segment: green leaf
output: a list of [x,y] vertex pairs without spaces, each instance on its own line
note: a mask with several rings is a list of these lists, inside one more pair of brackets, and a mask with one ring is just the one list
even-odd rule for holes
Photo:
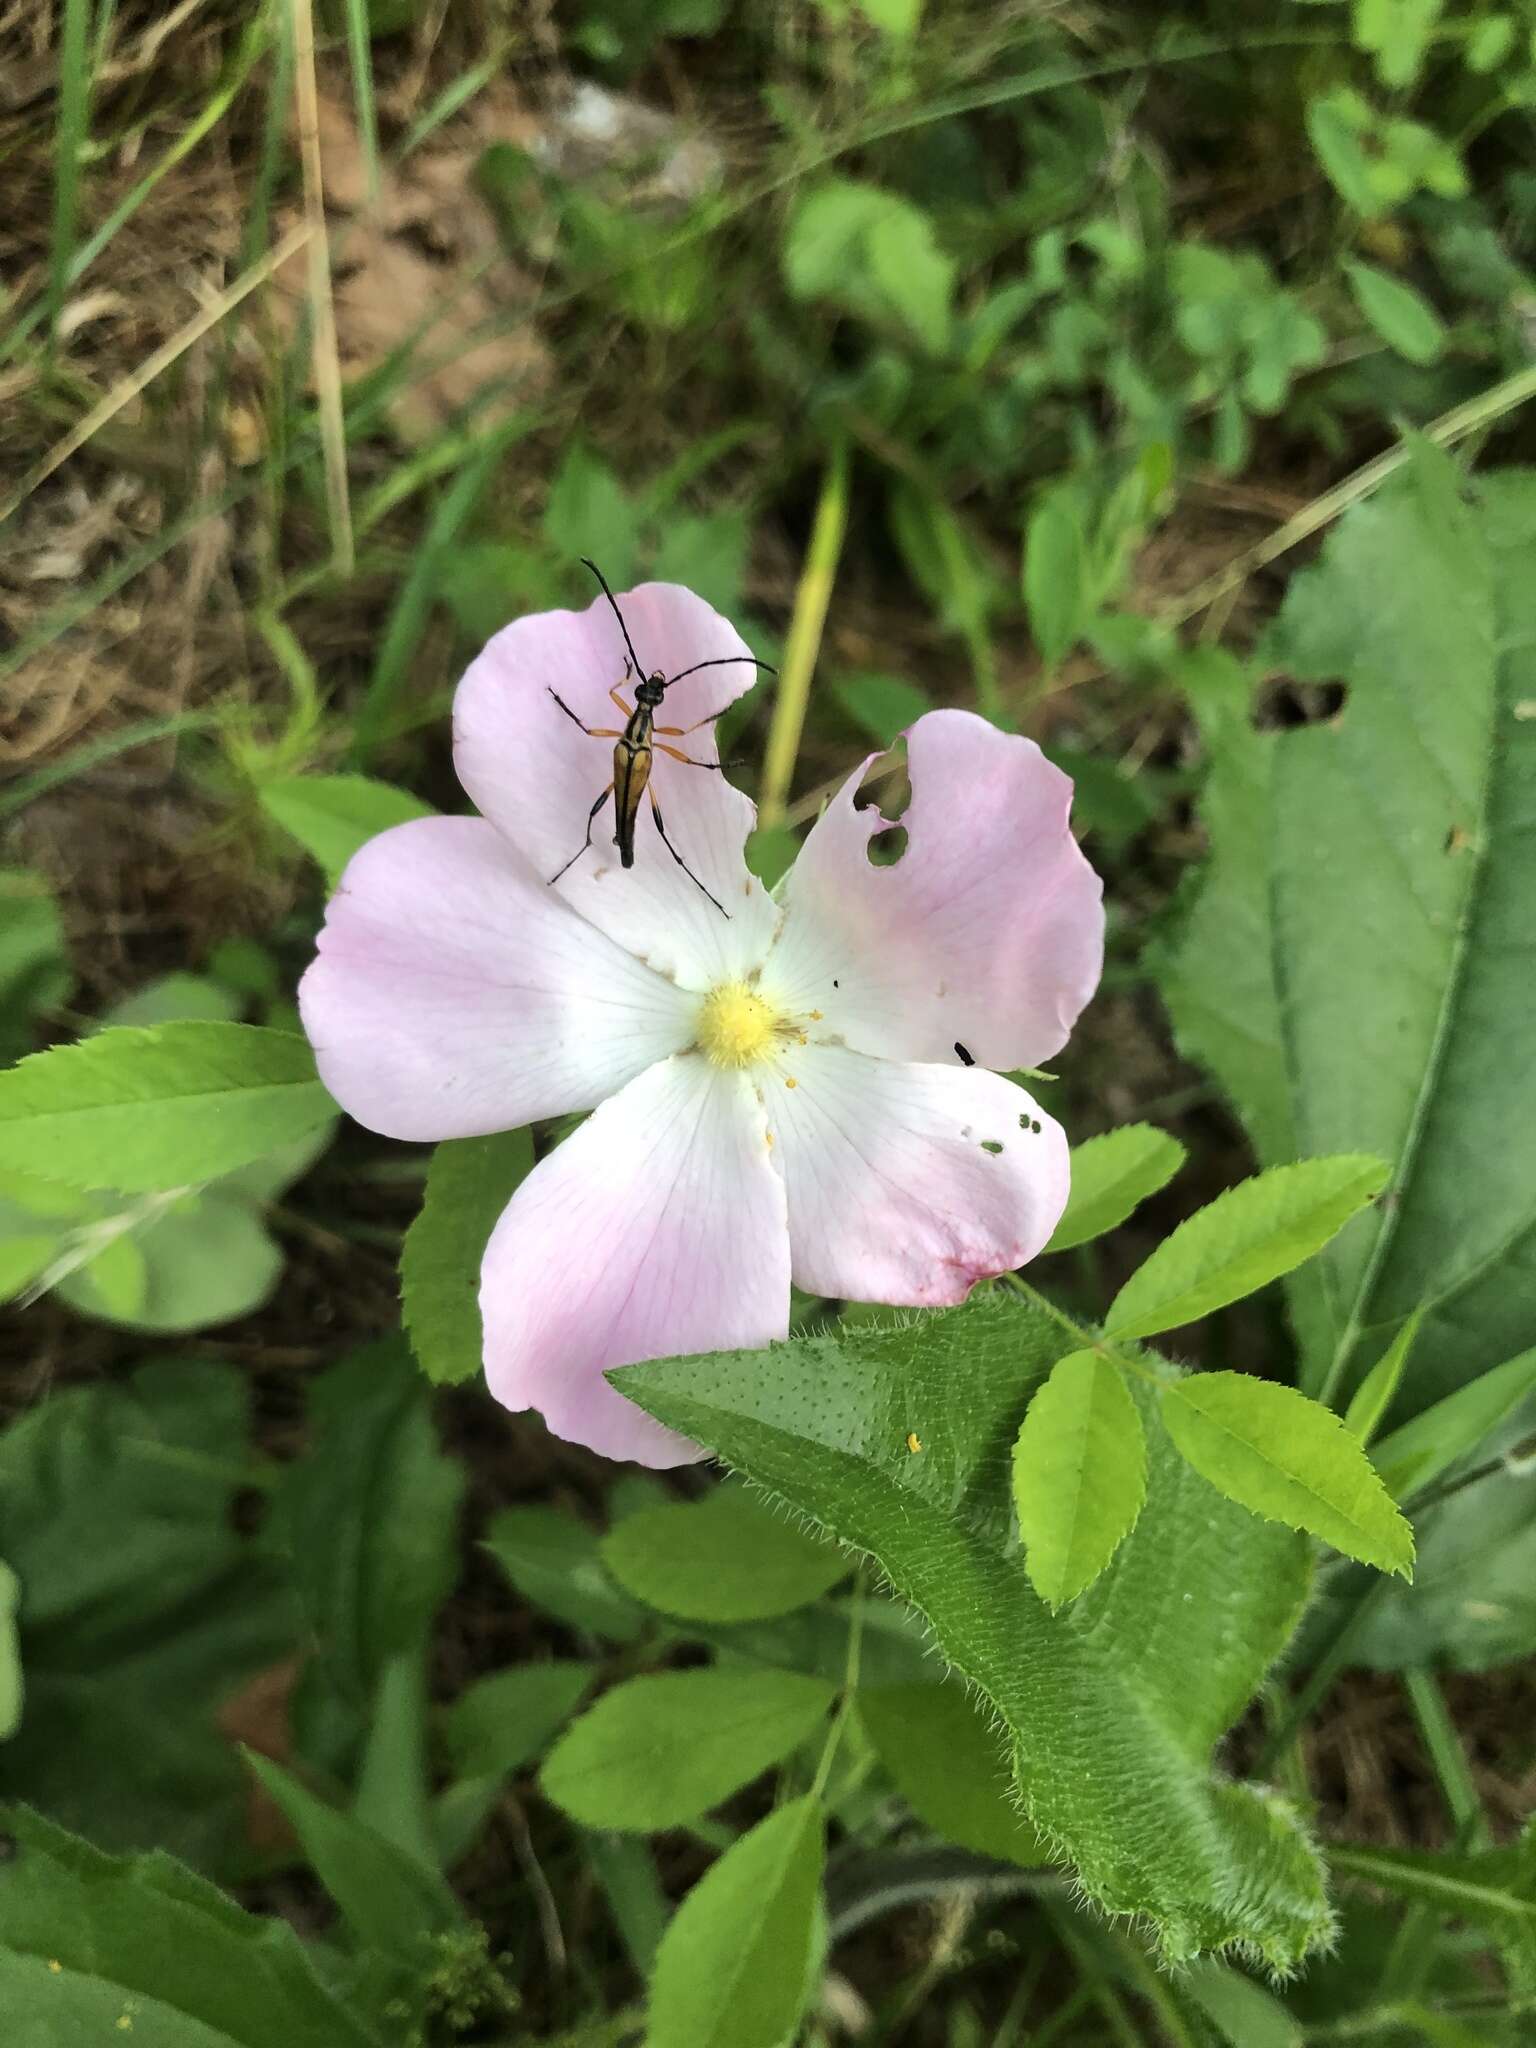
[[1067,1206],[1046,1248],[1047,1253],[1065,1250],[1095,1239],[1120,1226],[1139,1204],[1161,1189],[1182,1168],[1186,1149],[1175,1139],[1149,1125],[1137,1123],[1120,1127],[1072,1148],[1070,1193]]
[[595,559],[613,589],[622,592],[634,577],[638,554],[639,516],[624,488],[610,467],[578,441],[572,444],[549,489],[543,524],[546,539],[567,561],[574,573],[592,585],[590,595],[600,595],[588,572],[580,567],[581,558]]
[[746,513],[721,510],[704,515],[668,515],[650,566],[655,580],[678,582],[700,596],[729,619],[740,612],[750,534]]
[[1373,158],[1365,146],[1368,134],[1375,145],[1375,118],[1367,103],[1349,88],[1341,87],[1308,102],[1305,117],[1308,134],[1322,167],[1346,203],[1367,219],[1375,217],[1392,203],[1373,177]]
[[904,731],[933,706],[928,695],[920,686],[902,677],[868,672],[840,678],[833,683],[833,692],[849,718],[882,748],[890,748]]
[[[59,1255],[55,1294],[79,1312],[155,1333],[175,1333],[209,1327],[247,1313],[267,1298],[282,1270],[283,1254],[265,1229],[259,1210],[312,1165],[332,1139],[333,1121],[328,1119],[306,1136],[245,1165],[198,1193],[173,1190],[158,1198],[129,1202],[108,1193],[89,1194],[34,1177],[10,1176],[0,1191],[0,1229],[25,1231],[41,1216],[57,1222],[57,1233],[35,1272]],[[152,1025],[188,1019],[231,1022],[244,1000],[206,977],[174,972],[145,985],[107,1012],[106,1023]],[[0,1245],[0,1287],[6,1278],[7,1260],[20,1264],[12,1242]],[[108,1237],[103,1255],[90,1257],[90,1245]]]
[[291,1927],[281,1917],[252,1915],[163,1853],[136,1859],[109,1856],[21,1807],[0,1808],[0,1825],[18,1846],[0,1866],[0,1999],[12,2048],[75,2048],[75,2044],[141,2040],[162,2048],[381,2048],[380,2040],[325,1987]]
[[[1399,1500],[1431,1484],[1454,1465],[1480,1448],[1536,1389],[1536,1352],[1535,1348],[1497,1366],[1438,1402],[1392,1433],[1377,1446],[1375,1462],[1389,1491]],[[1416,1327],[1411,1318],[1405,1329]]]
[[1082,636],[1093,606],[1087,578],[1086,545],[1074,498],[1065,489],[1047,492],[1031,513],[1025,533],[1023,565],[1023,593],[1033,635],[1046,670],[1053,671]]
[[71,1276],[74,1286],[99,1312],[114,1320],[131,1321],[143,1310],[147,1300],[148,1272],[144,1254],[126,1232],[108,1238],[97,1252]]
[[7,1301],[22,1293],[45,1272],[65,1244],[65,1238],[59,1232],[45,1232],[32,1227],[13,1231],[8,1218],[6,1234],[0,1241],[0,1302]]
[[835,1546],[795,1525],[737,1488],[718,1488],[699,1502],[661,1505],[628,1516],[602,1541],[602,1559],[621,1586],[650,1607],[680,1618],[722,1623],[769,1619],[792,1611],[821,1597],[850,1571],[850,1561]]
[[320,866],[329,885],[336,886],[353,855],[376,834],[403,823],[437,815],[431,805],[392,785],[361,774],[287,776],[263,783],[259,791],[260,802],[270,817],[304,847]]
[[568,1720],[582,1694],[591,1686],[597,1671],[595,1665],[573,1660],[556,1660],[514,1666],[476,1681],[455,1700],[444,1716],[443,1733],[455,1775],[468,1779],[502,1779],[519,1770],[541,1752],[552,1735]]
[[793,829],[782,825],[755,828],[748,837],[745,856],[748,869],[769,889],[774,888],[793,863],[799,851],[799,838]]
[[491,1521],[484,1544],[518,1592],[531,1602],[574,1628],[617,1642],[636,1641],[645,1627],[645,1613],[614,1583],[602,1561],[598,1534],[563,1510],[542,1504],[504,1510]]
[[181,1198],[120,1242],[129,1246],[140,1262],[140,1285],[133,1300],[105,1299],[101,1288],[99,1259],[63,1279],[55,1290],[59,1298],[85,1313],[101,1315],[132,1328],[166,1334],[208,1328],[250,1312],[267,1300],[283,1270],[283,1253],[265,1229],[253,1204],[224,1184]]
[[922,1684],[860,1688],[858,1712],[872,1744],[908,1806],[928,1826],[949,1841],[980,1854],[1030,1867],[1053,1861],[1052,1851],[1025,1817],[1013,1787],[1005,1741],[956,1683]]
[[178,1361],[143,1366],[126,1385],[101,1384],[58,1391],[0,1434],[0,1549],[21,1582],[20,1635],[28,1691],[21,1727],[0,1750],[0,1796],[20,1796],[112,1849],[163,1848],[212,1871],[238,1876],[251,1867],[248,1786],[221,1719],[257,1674],[293,1653],[298,1625],[290,1594],[259,1543],[236,1532],[230,1509],[248,1456],[248,1389],[243,1375],[226,1366]]
[[1190,1323],[1251,1293],[1310,1258],[1380,1191],[1391,1172],[1385,1162],[1365,1156],[1310,1159],[1264,1172],[1226,1192],[1182,1223],[1128,1280],[1112,1304],[1104,1323],[1106,1334],[1117,1339],[1140,1338]]
[[1510,1058],[1509,1023],[1529,997],[1522,961],[1536,873],[1536,578],[1536,476],[1522,470],[1464,481],[1442,454],[1418,445],[1406,472],[1339,520],[1317,566],[1293,579],[1265,663],[1303,683],[1348,683],[1341,715],[1275,735],[1252,734],[1243,701],[1202,719],[1215,752],[1205,809],[1213,860],[1164,987],[1182,1047],[1211,1066],[1238,1106],[1265,1165],[1313,1153],[1363,1151],[1397,1162],[1390,1198],[1350,1227],[1292,1287],[1291,1306],[1305,1337],[1307,1387],[1348,1393],[1419,1306],[1425,1317],[1398,1403],[1409,1415],[1536,1343],[1536,1150],[1508,1136],[1536,1125],[1536,1066]]
[[1081,1349],[1059,1360],[1029,1406],[1014,1446],[1012,1486],[1030,1581],[1052,1610],[1075,1598],[1100,1575],[1134,1525],[1146,1493],[1146,1447],[1138,1412],[1117,1366],[1101,1352]]
[[903,201],[872,221],[864,237],[863,252],[873,287],[932,355],[943,354],[951,335],[955,262],[939,247],[929,218]]
[[1178,1449],[1213,1486],[1254,1513],[1315,1534],[1348,1555],[1405,1577],[1412,1576],[1413,1536],[1356,1437],[1336,1414],[1291,1388],[1232,1371],[1190,1375],[1166,1384],[1161,1392],[1163,1419]]
[[1234,1969],[1210,1960],[1193,1964],[1179,1979],[1180,1986],[1231,2048],[1304,2048],[1305,2034],[1301,2023],[1290,2013],[1273,1992]]
[[1425,1906],[1450,1919],[1471,1924],[1500,1951],[1511,1974],[1517,1994],[1527,1999],[1536,1994],[1536,1823],[1528,1823],[1519,1838],[1508,1846],[1476,1854],[1339,1846],[1330,1849],[1330,1864],[1344,1875],[1409,1903]]
[[1375,267],[1352,260],[1345,266],[1356,301],[1364,318],[1386,344],[1410,362],[1421,365],[1433,364],[1443,354],[1447,338],[1445,326],[1434,308],[1415,289]]
[[21,1583],[10,1566],[0,1559],[0,1743],[15,1735],[21,1720],[24,1696],[24,1679],[16,1617]]
[[462,1922],[462,1910],[443,1878],[355,1817],[325,1803],[275,1761],[246,1750],[246,1762],[293,1827],[308,1860],[360,1941],[395,1960],[422,1949],[429,1935],[450,1929]]
[[479,1271],[490,1232],[534,1163],[531,1132],[523,1130],[489,1136],[449,1140],[437,1145],[429,1165],[422,1208],[405,1236],[400,1267],[403,1316],[412,1347],[427,1377],[437,1384],[454,1384],[474,1377],[482,1367],[483,1333],[478,1301]]
[[1384,85],[1398,89],[1414,83],[1442,12],[1443,0],[1354,0],[1353,39],[1358,48],[1375,54],[1377,74]]
[[824,1719],[835,1691],[819,1679],[783,1672],[697,1669],[636,1677],[608,1691],[568,1730],[549,1755],[539,1776],[543,1792],[569,1815],[587,1826],[647,1832],[682,1825],[715,1807],[806,1740]]
[[35,1045],[33,1017],[65,1001],[75,979],[69,964],[63,920],[53,891],[45,876],[21,868],[0,868],[0,1062],[10,1062]]
[[[1531,1656],[1536,1647],[1536,1524],[1532,1520],[1530,1470],[1515,1461],[1428,1510],[1422,1519],[1412,1587],[1389,1583],[1355,1626],[1349,1642],[1352,1663],[1381,1670],[1419,1669],[1432,1662],[1475,1673]],[[1363,1589],[1346,1584],[1338,1593],[1341,1600]],[[1536,1414],[1523,1410],[1528,1426],[1536,1423]]]
[[938,246],[929,217],[908,201],[877,186],[835,177],[805,193],[790,220],[783,252],[784,275],[792,295],[802,299],[829,299],[870,320],[898,318],[931,353],[943,352],[949,341],[955,264]]
[[[362,1346],[311,1384],[309,1399],[310,1450],[284,1469],[273,1503],[274,1537],[286,1547],[316,1661],[312,1679],[329,1690],[351,1743],[356,1742],[373,1710],[377,1686],[391,1658],[418,1645],[458,1570],[457,1520],[465,1480],[460,1467],[439,1451],[427,1392],[399,1337]],[[318,1758],[333,1770],[346,1768],[342,1753]]]
[[778,1808],[733,1844],[684,1899],[662,1939],[651,1984],[645,2048],[780,2048],[794,2031],[808,1998],[824,1854],[821,1817],[814,1799],[807,1797]]
[[86,1189],[114,1188],[126,1192],[160,1191],[214,1179],[312,1131],[335,1116],[334,1105],[316,1076],[313,1057],[303,1037],[243,1024],[188,1021],[146,1029],[113,1028],[75,1044],[35,1054],[0,1076],[0,1142],[8,1164]]
[[[1344,1416],[1345,1427],[1365,1446],[1370,1443],[1396,1394],[1422,1317],[1417,1311],[1404,1324],[1383,1356],[1360,1383]],[[1400,1495],[1383,1474],[1383,1480],[1396,1498]]]
[[209,977],[187,972],[172,972],[152,980],[111,1006],[102,1019],[104,1025],[151,1026],[173,1021],[193,1020],[237,1022],[245,1006],[244,999],[232,989]]
[[862,1326],[757,1351],[636,1364],[612,1375],[625,1394],[878,1563],[898,1592],[922,1614],[946,1660],[1007,1727],[1027,1814],[1059,1855],[1075,1862],[1084,1891],[1108,1910],[1145,1915],[1170,1958],[1245,1940],[1275,1964],[1326,1940],[1331,1925],[1314,1850],[1283,1801],[1211,1774],[1211,1753],[1293,1631],[1309,1583],[1303,1541],[1225,1501],[1179,1458],[1161,1427],[1150,1389],[1134,1389],[1148,1443],[1148,1504],[1106,1572],[1068,1611],[1052,1617],[1020,1568],[1009,1485],[1009,1453],[1030,1397],[1061,1352],[1059,1322],[1031,1305],[989,1299],[893,1327]]

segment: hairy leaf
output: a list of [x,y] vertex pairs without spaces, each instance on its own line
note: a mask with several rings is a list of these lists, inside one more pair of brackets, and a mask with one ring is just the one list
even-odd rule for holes
[[1316,1855],[1295,1817],[1274,1796],[1211,1776],[1211,1748],[1245,1705],[1293,1628],[1309,1582],[1305,1547],[1299,1538],[1226,1502],[1180,1459],[1161,1428],[1150,1393],[1136,1391],[1149,1451],[1147,1508],[1105,1573],[1068,1611],[1053,1617],[1031,1588],[1014,1542],[1008,1459],[1025,1406],[1061,1352],[1060,1326],[1045,1310],[989,1299],[892,1329],[867,1325],[757,1351],[634,1365],[612,1375],[621,1390],[850,1544],[873,1555],[894,1585],[923,1614],[947,1660],[1005,1722],[1028,1815],[1106,1909],[1147,1916],[1170,1958],[1245,1940],[1273,1961],[1296,1960],[1326,1936],[1330,1924]]

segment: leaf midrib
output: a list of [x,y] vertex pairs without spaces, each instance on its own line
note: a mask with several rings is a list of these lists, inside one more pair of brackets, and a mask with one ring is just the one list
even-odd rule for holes
[[1497,755],[1499,713],[1502,702],[1502,642],[1495,643],[1492,652],[1495,670],[1478,796],[1477,828],[1473,840],[1473,869],[1458,922],[1434,1034],[1404,1138],[1398,1169],[1387,1191],[1394,1198],[1378,1204],[1379,1228],[1342,1332],[1316,1398],[1329,1405],[1367,1321],[1367,1311],[1388,1260],[1407,1201],[1407,1193],[1418,1166],[1421,1145],[1463,995],[1471,932],[1483,897],[1491,850],[1490,801]]

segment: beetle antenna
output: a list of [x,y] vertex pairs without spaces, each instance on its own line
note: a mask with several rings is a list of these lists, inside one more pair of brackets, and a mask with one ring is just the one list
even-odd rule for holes
[[709,660],[695,665],[666,679],[666,687],[670,688],[676,682],[704,669],[716,666],[731,665],[748,662],[769,674],[776,675],[778,671],[771,665],[755,657],[747,655],[739,657],[728,657]]
[[626,647],[634,663],[637,675],[645,676],[646,672],[635,649],[616,599],[603,574],[594,561],[587,558],[580,558],[582,562],[596,577],[619,623]]

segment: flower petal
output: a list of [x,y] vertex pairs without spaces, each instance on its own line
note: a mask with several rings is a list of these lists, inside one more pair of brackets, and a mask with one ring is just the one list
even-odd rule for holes
[[783,1183],[770,1165],[762,1107],[744,1077],[693,1055],[660,1062],[603,1105],[525,1179],[493,1232],[483,1263],[480,1298],[489,1389],[507,1408],[537,1408],[554,1434],[614,1457],[664,1469],[701,1454],[625,1399],[602,1376],[611,1367],[674,1354],[762,1345],[787,1334],[789,1297],[789,1252]]
[[853,807],[863,769],[851,776],[810,834],[784,885],[785,925],[763,975],[763,993],[794,1012],[821,1011],[826,1029],[863,1051],[891,1058],[953,1062],[958,1040],[982,1066],[1005,1070],[1039,1064],[1059,1050],[1099,980],[1103,943],[1102,884],[1069,833],[1071,782],[1026,738],[1003,734],[973,713],[945,709],[921,717],[907,734],[912,799],[902,819],[908,845],[894,866],[872,866],[867,843],[886,823],[876,810]]
[[[554,887],[584,917],[657,970],[696,991],[744,974],[761,959],[776,916],[771,901],[744,864],[743,850],[756,808],[719,773],[654,753],[650,780],[670,841],[699,882],[691,881],[660,838],[648,794],[636,819],[634,867],[625,871],[616,852],[613,797],[606,798],[592,822],[591,850],[581,851],[593,803],[614,777],[614,740],[589,737],[558,707],[553,690],[586,727],[613,733],[626,719],[609,694],[615,686],[631,708],[635,678],[624,679],[627,659],[622,630],[601,594],[585,612],[553,611],[520,619],[497,634],[467,671],[454,700],[454,748],[458,776],[469,795],[546,881],[579,854]],[[704,661],[731,661],[680,679],[657,715],[658,726],[689,728],[721,711],[750,686],[756,673],[738,631],[701,599],[680,586],[649,582],[617,598],[636,653],[650,668],[671,676]],[[663,743],[710,764],[719,759],[713,723]]]
[[299,984],[300,1011],[326,1087],[359,1123],[392,1137],[425,1141],[514,1129],[533,1119],[591,1106],[692,1039],[698,1003],[595,931],[534,876],[491,824],[481,818],[431,818],[395,826],[368,842],[349,863],[318,939],[318,956]]
[[1041,1252],[1065,1205],[1069,1184],[1068,1148],[1063,1130],[1019,1086],[990,1071],[884,1061],[838,1047],[813,1045],[784,1056],[776,1079],[767,1081],[769,1122],[786,1188],[793,1278],[806,1291],[838,1298],[924,1306],[957,1304],[980,1279],[1015,1269]]

